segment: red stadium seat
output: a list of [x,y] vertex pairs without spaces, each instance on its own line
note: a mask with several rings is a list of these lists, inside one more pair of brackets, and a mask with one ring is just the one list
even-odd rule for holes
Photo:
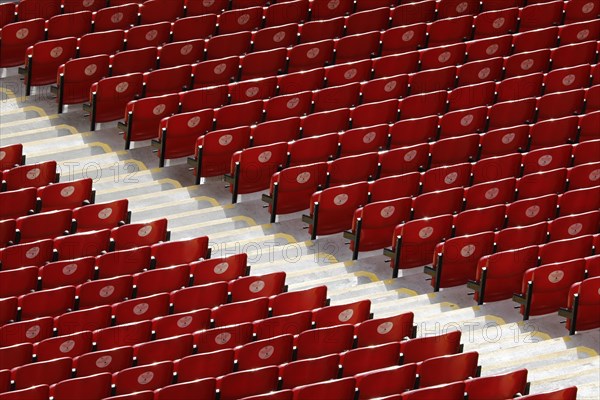
[[374,71],[374,78],[379,78],[414,72],[418,71],[419,57],[419,51],[411,51],[406,53],[394,54],[374,59],[372,62]]
[[334,43],[332,39],[315,42],[311,42],[295,46],[289,51],[289,59],[288,72],[296,72],[324,66],[330,63],[333,57]]
[[404,364],[414,362],[418,362],[441,356],[456,354],[461,353],[461,348],[460,341],[461,335],[460,331],[452,331],[445,334],[434,336],[430,336],[413,339],[409,339],[402,342],[400,350],[402,354]]
[[125,300],[132,297],[133,278],[127,274],[113,278],[101,279],[88,282],[81,285],[77,288],[77,294],[79,298],[79,309],[81,309],[103,305],[108,305]]
[[557,46],[557,41],[558,27],[548,27],[546,28],[533,30],[526,32],[522,32],[513,35],[514,53],[519,53],[527,51],[532,51],[540,49],[552,48]]
[[511,7],[500,10],[493,10],[481,13],[476,16],[474,22],[475,31],[474,35],[475,39],[489,37],[499,36],[516,32],[517,30],[518,17],[519,9],[515,7]]
[[37,188],[48,185],[59,181],[59,173],[57,173],[57,163],[54,161],[48,161],[39,163],[17,166],[3,172],[2,175],[2,185],[3,191],[9,191],[31,187]]
[[379,55],[380,43],[380,34],[378,30],[373,32],[370,32],[353,35],[348,34],[342,38],[336,40],[335,47],[335,57],[336,63],[341,63],[371,58]]
[[546,392],[537,394],[532,394],[521,397],[525,400],[548,400],[552,399],[571,400],[576,400],[577,388],[576,386],[572,386],[564,389],[555,390],[550,392]]
[[210,251],[208,247],[208,237],[203,236],[195,238],[159,243],[152,246],[151,251],[153,259],[152,265],[156,268],[160,268],[188,263],[204,258],[210,258]]
[[15,390],[8,392],[4,393],[0,393],[0,399],[5,400],[18,400],[25,397],[31,400],[46,400],[49,396],[49,386],[44,384],[45,385],[40,385],[32,386],[28,388],[19,390]]
[[442,215],[436,217],[413,220],[396,226],[391,241],[391,249],[384,249],[384,255],[392,259],[393,276],[397,277],[399,268],[412,268],[425,265],[431,262],[433,255],[433,250],[438,243],[451,236],[452,215]]
[[250,31],[241,32],[219,35],[215,36],[209,39],[206,44],[206,54],[207,60],[213,60],[227,58],[233,56],[239,56],[249,52],[251,47],[251,41],[252,35]]
[[168,43],[161,47],[158,54],[160,66],[162,68],[167,68],[185,64],[192,64],[204,60],[204,39],[198,39],[196,40],[188,40],[181,42]]
[[186,3],[187,12],[186,15],[188,16],[201,15],[215,13],[220,13],[224,10],[229,8],[228,0],[218,0],[210,2],[206,2],[201,0],[189,0]]
[[449,66],[436,69],[431,69],[414,73],[410,77],[410,84],[411,94],[415,94],[426,93],[438,90],[447,90],[455,88],[456,74],[456,68],[453,66]]
[[108,350],[99,350],[85,354],[81,356],[74,358],[74,365],[76,369],[78,377],[88,376],[106,372],[112,373],[131,367],[133,360],[133,348],[125,346],[127,347],[118,347]]
[[367,194],[368,186],[367,182],[359,182],[357,183],[330,188],[317,192],[312,196],[310,206],[310,215],[303,217],[303,222],[309,223],[309,232],[313,240],[319,235],[324,235],[342,231],[351,227],[352,217],[356,208],[367,203]]
[[111,390],[112,375],[108,373],[103,373],[85,377],[80,377],[66,380],[53,385],[50,390],[53,394],[53,398],[60,400],[67,400],[79,398],[82,396],[94,396],[99,398],[102,397],[110,396]]
[[75,286],[63,286],[55,289],[49,289],[22,295],[19,297],[20,317],[23,320],[46,316],[56,316],[73,309],[75,300]]
[[218,20],[218,24],[219,34],[227,34],[239,32],[256,30],[262,26],[263,11],[262,7],[248,7],[250,8],[228,10],[220,14]]
[[59,183],[38,188],[37,193],[42,202],[40,211],[48,211],[80,207],[80,206],[88,204],[94,201],[94,193],[92,189],[92,178],[85,178],[69,182]]
[[221,400],[229,400],[240,399],[249,396],[273,391],[277,389],[278,373],[278,369],[274,366],[270,366],[248,371],[233,372],[217,379],[217,383],[220,393]]
[[390,21],[390,9],[388,5],[387,7],[374,7],[368,10],[360,11],[354,13],[347,17],[346,22],[346,35],[351,35],[373,31],[380,31],[385,30],[388,28]]
[[600,325],[600,321],[593,311],[597,305],[597,298],[596,294],[600,288],[600,277],[592,277],[573,284],[569,291],[568,300],[566,308],[559,309],[559,315],[567,318],[567,323],[566,328],[569,329],[569,333],[573,334],[577,331],[581,331],[594,328]]
[[16,3],[3,3],[0,7],[0,28],[3,28],[6,24],[12,23],[16,21]]
[[133,322],[137,322],[151,319],[159,316],[166,315],[169,311],[169,295],[166,293],[161,293],[145,297],[141,297],[147,294],[143,293],[134,299],[124,301],[120,303],[114,303],[112,306],[113,315],[117,324],[125,324]]
[[450,44],[452,45],[441,46],[424,49],[419,51],[421,64],[421,69],[431,69],[442,68],[447,66],[451,66],[463,63],[466,57],[466,47],[464,43]]
[[393,148],[416,145],[436,140],[438,135],[438,116],[428,116],[419,118],[407,119],[394,123],[390,128],[391,143],[390,147]]
[[140,8],[140,24],[149,24],[164,21],[174,21],[184,15],[184,0],[171,1],[167,0],[154,0],[150,1],[145,1]]
[[159,268],[155,270],[145,271],[134,275],[134,283],[136,286],[136,297],[150,295],[156,293],[169,292],[187,286],[189,282],[189,266],[186,264],[169,267]]
[[525,99],[496,103],[488,110],[489,122],[488,129],[493,129],[507,127],[533,122],[536,105],[536,102],[534,98],[525,98]]
[[241,253],[221,258],[216,258],[208,260],[203,260],[190,263],[191,273],[193,276],[194,285],[225,281],[230,281],[239,277],[244,276],[249,274],[249,268],[247,264],[247,254]]
[[[466,46],[467,60],[474,63],[478,60],[480,65],[491,65],[493,68],[489,71],[480,71],[482,75],[477,78],[485,80],[489,77],[494,78],[497,76],[497,64],[501,60],[497,60],[501,57],[505,58],[511,55],[512,45],[512,35],[505,35],[479,39],[467,42]],[[487,60],[487,63],[482,62]],[[491,73],[493,69],[494,74]]]
[[18,66],[24,64],[26,50],[31,46],[44,39],[44,20],[40,18],[17,22],[6,24],[2,29],[2,47],[0,50],[0,59],[1,57],[0,67],[6,68]]
[[585,91],[584,89],[569,90],[571,91],[553,93],[545,95],[538,99],[537,105],[538,111],[537,115],[538,121],[553,118],[557,118],[569,116],[575,114],[579,114],[583,110]]
[[57,88],[58,94],[58,112],[62,113],[65,104],[75,104],[82,103],[89,99],[90,88],[92,84],[107,76],[109,71],[109,57],[106,55],[99,55],[70,60],[58,68],[58,84]]
[[334,353],[338,353],[350,349],[352,346],[354,329],[352,325],[345,324],[330,327],[318,328],[300,333],[297,339],[297,359],[299,360],[318,357]]
[[254,330],[256,337],[260,340],[288,334],[298,334],[311,328],[311,311],[300,311],[300,312],[267,318],[253,322]]
[[134,346],[134,353],[136,357],[137,365],[147,365],[159,362],[180,359],[191,354],[193,347],[193,336],[190,334],[186,334],[162,339],[156,339],[150,342],[138,344]]
[[29,243],[10,246],[0,249],[0,264],[3,271],[8,270],[15,269],[27,266],[41,266],[53,259],[53,244],[52,240],[48,239]]
[[441,19],[439,15],[440,11],[438,9],[438,20],[428,24],[428,47],[438,46],[455,43],[472,39],[473,16],[468,15],[457,16]]
[[65,335],[83,331],[92,331],[110,326],[112,314],[110,306],[105,305],[83,310],[74,311],[55,317],[54,324],[59,335]]
[[542,49],[540,50],[531,51],[515,54],[505,58],[504,63],[505,73],[505,77],[513,77],[528,74],[539,72],[545,72],[549,71],[550,49]]
[[476,84],[489,81],[499,80],[502,78],[503,68],[503,60],[501,57],[497,57],[487,60],[475,61],[466,63],[460,66],[457,73],[458,77],[458,82],[459,86]]
[[320,328],[334,326],[341,324],[355,324],[363,322],[369,319],[370,315],[370,300],[364,300],[353,303],[333,306],[328,306],[313,310],[313,321],[316,327]]
[[56,15],[47,20],[47,25],[48,39],[56,39],[68,37],[79,37],[87,33],[91,32],[92,24],[92,12],[88,10],[84,10],[78,12],[68,13],[60,15]]
[[[4,324],[18,320],[17,319],[18,300],[17,297],[8,297],[6,298],[0,299],[0,320],[2,324]],[[8,345],[5,339],[0,335],[0,340],[5,343],[1,344],[3,346],[21,343],[19,341],[15,342],[8,342]],[[2,333],[1,329],[0,333]]]
[[488,376],[465,380],[465,390],[470,399],[479,400],[487,399],[497,394],[503,397],[509,398],[527,392],[527,369],[520,369],[515,371],[506,373],[499,375]]
[[39,276],[41,280],[41,289],[47,289],[55,288],[67,285],[79,285],[92,279],[94,274],[94,265],[95,259],[91,256],[77,259],[64,261],[60,261],[49,263],[39,268]]
[[327,185],[329,187],[337,186],[345,184],[349,184],[366,180],[372,180],[377,177],[379,156],[377,152],[370,152],[357,155],[342,157],[329,162]]
[[14,387],[16,390],[28,388],[32,386],[44,384],[50,385],[70,378],[72,361],[68,356],[47,361],[41,361],[15,368],[12,372],[14,383]]
[[310,198],[314,192],[324,187],[326,181],[327,165],[325,162],[317,163],[287,168],[274,174],[271,178],[269,195],[263,195],[262,199],[269,204],[269,211],[271,215],[271,223],[275,222],[276,215],[281,214],[285,214],[308,209],[310,204]]
[[[98,279],[101,279],[114,277],[122,275],[129,275],[134,274],[150,267],[150,247],[145,246],[123,250],[119,250],[97,256],[95,264],[97,268]],[[111,234],[112,238],[116,236],[115,232],[120,232],[120,228],[116,228]],[[130,225],[124,225],[124,233]]]
[[62,357],[74,357],[92,351],[92,331],[83,331],[74,334],[49,338],[37,343],[36,348],[36,361],[46,361]]
[[[0,348],[0,366],[1,370],[9,370],[16,367],[30,363],[33,359],[33,345],[30,343],[22,343],[14,345]],[[1,392],[5,390],[0,390]],[[10,378],[10,375],[7,377]]]
[[183,313],[173,314],[154,318],[152,322],[153,326],[153,330],[155,333],[156,339],[160,339],[182,335],[209,328],[210,324],[210,310],[206,308]]
[[401,119],[406,119],[417,118],[445,113],[447,108],[447,92],[444,90],[412,95],[401,99],[399,106]]
[[282,380],[282,389],[289,389],[304,385],[310,384],[337,378],[338,374],[339,357],[338,354],[331,354],[325,356],[294,361],[290,363],[284,364],[279,367],[279,374]]
[[[464,398],[464,382],[456,382],[452,383],[444,384],[421,389],[409,391],[402,394],[402,396],[397,396],[398,399],[407,400],[423,400],[433,398],[444,398],[448,400],[460,400]],[[396,397],[390,396],[385,399],[391,399]]]
[[[398,148],[385,152],[380,153],[380,162],[381,166],[380,173],[380,177],[402,174],[410,172],[415,172],[426,169],[429,163],[429,145],[425,143],[424,144]],[[405,161],[399,163],[398,160]]]
[[550,2],[530,5],[521,9],[519,14],[520,20],[520,31],[525,31],[552,25],[558,25],[561,23],[563,15],[563,2],[551,1]]
[[[37,191],[34,187],[30,187],[23,189],[17,189],[0,193],[0,217],[4,220],[13,220],[13,224],[14,226],[14,219],[20,217],[33,213],[37,208]],[[14,240],[15,227],[13,226],[12,231],[12,236],[11,240]]]
[[169,22],[158,22],[158,23],[134,26],[126,32],[127,49],[138,49],[153,46],[160,46],[169,41],[171,25]]
[[114,250],[125,250],[138,247],[149,246],[169,239],[170,234],[167,230],[167,218],[164,218],[146,223],[128,224],[115,228],[111,229],[111,239],[115,242]]
[[156,68],[158,51],[156,47],[145,47],[145,48],[123,51],[119,52],[111,57],[112,74],[113,76],[122,75],[139,72],[144,73],[152,70]]
[[123,134],[126,150],[130,148],[132,142],[157,138],[158,134],[158,130],[161,120],[174,114],[179,110],[179,95],[175,93],[159,96],[149,97],[129,102],[125,110],[125,121],[118,124],[118,128]]
[[293,353],[293,336],[288,334],[267,339],[261,340],[246,344],[236,349],[237,370],[242,371],[274,365],[279,365],[291,361]]
[[138,343],[150,341],[151,335],[151,321],[141,321],[128,324],[124,324],[107,328],[100,329],[93,332],[96,345],[96,351],[101,350],[113,349],[118,347],[127,346],[132,346]]
[[130,219],[130,213],[128,210],[128,201],[127,199],[113,201],[108,203],[101,203],[91,204],[73,209],[73,217],[76,221],[76,232],[87,232],[93,230],[112,228],[128,223]]
[[355,379],[352,377],[348,377],[339,379],[297,387],[292,390],[294,400],[305,400],[317,398],[342,398],[346,399],[353,398],[355,394]]
[[119,29],[127,29],[137,24],[138,20],[139,5],[134,3],[132,3],[99,9],[94,17],[94,31],[97,32]]
[[559,212],[560,216],[585,212],[600,209],[600,194],[597,189],[597,187],[590,187],[576,190],[570,190],[561,195],[558,202]]
[[231,166],[230,173],[225,176],[226,182],[230,183],[230,191],[232,194],[232,203],[235,204],[239,194],[244,194],[251,193],[267,189],[273,174],[287,165],[288,153],[288,145],[284,141],[270,145],[258,146],[242,150],[234,153],[231,159]]
[[571,168],[568,173],[569,189],[579,189],[594,186],[598,178],[598,172],[600,165],[600,163],[596,162],[591,162],[593,163],[584,164]]
[[52,211],[20,217],[16,221],[16,237],[15,241],[18,243],[27,243],[44,239],[52,239],[56,237],[68,234],[72,232],[72,210],[58,210]]
[[327,286],[318,286],[313,288],[297,291],[288,292],[277,295],[270,299],[270,307],[273,316],[278,316],[290,314],[302,311],[311,310],[322,307],[327,305]]
[[411,25],[394,27],[389,29],[382,33],[381,37],[382,45],[381,55],[384,56],[417,50],[424,47],[426,42],[426,32],[427,26],[424,22]]
[[390,244],[390,237],[395,227],[399,224],[410,220],[412,200],[408,197],[389,200],[373,202],[355,210],[353,219],[351,231],[344,232],[344,237],[351,240],[350,247],[353,252],[353,259],[358,259],[358,251],[369,251],[383,248]]
[[396,27],[397,26],[413,24],[421,22],[429,22],[435,20],[436,3],[433,1],[427,1],[425,2],[417,2],[420,4],[412,3],[402,4],[392,9],[391,14],[392,22],[392,26]]
[[[78,41],[79,57],[88,57],[106,54],[107,55],[112,55],[124,49],[124,31],[119,29],[100,32],[98,31],[81,36]],[[118,69],[113,69],[113,74],[121,70]]]
[[31,267],[25,267],[12,270],[0,271],[0,276],[2,279],[0,283],[0,297],[5,298],[13,296],[18,296],[35,290],[38,284],[37,280],[38,268],[33,266]]
[[185,357],[176,362],[176,367],[178,382],[188,382],[211,377],[220,376],[233,372],[234,362],[234,353],[233,349],[225,349],[216,351],[196,354]]
[[577,23],[572,23],[565,25],[559,26],[559,36],[562,45],[577,43],[589,40],[597,40],[600,34],[600,25],[597,20],[593,20],[589,21],[584,21]]
[[80,233],[76,233],[72,235],[62,236],[54,239],[54,248],[58,254],[58,260],[71,260],[75,258],[90,256],[96,256],[100,254],[104,251],[110,251],[110,232],[107,228],[102,230],[92,231]]
[[513,295],[513,300],[521,305],[520,310],[524,320],[528,320],[531,315],[540,315],[558,311],[559,308],[567,305],[569,290],[572,284],[584,280],[585,264],[583,258],[570,261],[548,264],[539,267],[528,269],[523,276],[523,283],[520,291]]
[[196,150],[195,159],[189,159],[196,167],[196,184],[199,184],[201,177],[223,175],[229,170],[231,157],[235,152],[243,149],[249,146],[250,142],[250,128],[247,126],[238,128],[217,130],[199,137],[196,142]]
[[175,21],[172,28],[173,42],[177,42],[196,39],[206,39],[210,37],[215,33],[217,21],[217,15],[213,14],[209,14],[194,16],[190,16],[188,6],[188,15],[186,18],[182,18]]
[[84,103],[84,109],[90,112],[91,130],[95,130],[97,123],[112,121],[116,120],[122,117],[128,102],[138,97],[142,94],[143,86],[143,76],[140,72],[131,74],[111,77],[102,79],[91,86],[90,93],[90,103],[87,107]]
[[425,272],[433,277],[431,283],[435,292],[442,288],[463,285],[475,278],[478,261],[481,257],[492,253],[494,249],[494,234],[491,232],[482,232],[473,235],[457,236],[449,239],[445,242],[439,243],[434,250],[433,267],[425,267]]
[[173,380],[173,363],[167,361],[149,365],[138,366],[122,370],[114,374],[113,379],[116,388],[115,390],[117,395],[138,392],[142,390],[154,390],[171,384]]
[[24,0],[19,2],[17,10],[17,16],[18,20],[23,21],[38,18],[48,19],[53,16],[61,13],[60,7],[60,3],[50,0]]
[[212,310],[212,317],[215,327],[220,327],[243,323],[266,318],[268,314],[269,299],[262,297],[256,299],[226,304],[220,306]]
[[497,100],[501,102],[524,99],[531,97],[541,96],[542,92],[542,87],[544,75],[541,71],[536,73],[508,78],[496,84],[498,93]]
[[394,366],[361,373],[356,375],[356,386],[359,392],[358,399],[364,399],[387,396],[413,389],[415,385],[416,368],[416,364],[412,363],[401,366]]
[[496,251],[504,251],[522,248],[531,245],[539,245],[545,243],[547,240],[547,223],[544,221],[541,222],[524,226],[509,227],[495,233]]
[[293,1],[287,1],[283,3],[272,4],[266,9],[265,16],[265,26],[268,27],[276,26],[280,27],[283,25],[293,23],[301,23],[308,20],[309,12],[309,0],[295,0]]
[[211,398],[214,396],[216,388],[216,380],[214,379],[207,379],[197,380],[187,383],[180,383],[171,385],[155,390],[154,395],[156,400],[166,400],[176,398],[187,398],[191,397],[206,398]]
[[340,354],[343,377],[353,376],[359,373],[371,371],[393,366],[398,365],[400,354],[399,352],[400,346],[399,342],[392,342],[384,344],[354,349]]
[[52,336],[52,317],[47,317],[32,319],[27,321],[13,322],[16,316],[17,306],[17,298],[5,298],[0,304],[2,312],[2,316],[4,316],[4,306],[8,304],[10,299],[14,299],[14,314],[9,320],[3,319],[3,325],[0,329],[0,346],[4,347],[24,343],[36,343]]
[[274,273],[256,276],[241,277],[233,281],[229,281],[229,290],[232,302],[243,301],[260,297],[268,297],[279,294],[285,291],[285,279],[286,275],[285,272],[274,272]]

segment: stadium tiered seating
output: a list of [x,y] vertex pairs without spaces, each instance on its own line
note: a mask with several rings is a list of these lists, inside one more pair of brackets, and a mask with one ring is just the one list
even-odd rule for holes
[[[514,298],[524,318],[556,312],[567,319],[569,333],[596,328],[600,200],[598,196],[598,115],[600,8],[596,1],[469,1],[325,0],[139,1],[24,0],[0,6],[0,67],[25,66],[25,91],[55,82],[59,114],[68,105],[83,103],[94,131],[98,124],[117,120],[128,151],[132,142],[153,140],[161,168],[171,159],[189,157],[199,185],[202,179],[224,175],[234,204],[240,195],[262,192],[273,224],[279,215],[303,211],[311,239],[343,232],[355,261],[360,253],[385,248],[396,279],[400,269],[426,266],[434,290],[468,284],[479,304]],[[372,282],[374,293],[347,294],[345,283],[328,292],[327,286],[299,285],[298,270],[287,274],[264,262],[250,274],[249,255],[221,252],[212,260],[208,234],[171,241],[166,215],[137,218],[138,201],[104,196],[105,179],[98,184],[102,202],[96,204],[92,179],[58,178],[57,165],[42,152],[32,154],[36,164],[25,164],[22,145],[0,147],[2,174],[0,219],[0,398],[67,398],[162,399],[195,397],[227,399],[390,398],[575,398],[577,387],[528,397],[527,369],[507,370],[479,377],[478,352],[462,352],[461,329],[427,332],[426,325],[437,320],[428,310],[447,304],[409,303],[415,313],[389,308],[378,298],[398,281]],[[285,224],[250,227],[273,230],[277,239]],[[225,243],[238,238],[216,234]],[[217,214],[229,208],[218,206],[209,211]],[[137,150],[125,153],[137,160]],[[193,214],[183,210],[177,219]]]

